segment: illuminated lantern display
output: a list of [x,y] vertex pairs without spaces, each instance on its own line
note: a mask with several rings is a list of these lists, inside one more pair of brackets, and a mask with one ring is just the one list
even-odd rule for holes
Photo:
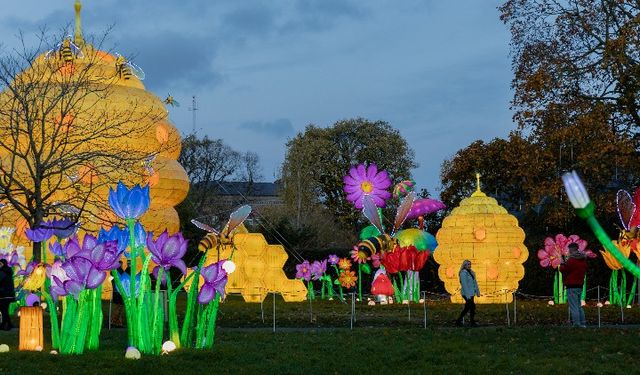
[[476,298],[476,303],[507,303],[513,300],[512,292],[516,290],[519,282],[524,276],[524,268],[522,264],[528,257],[528,251],[524,244],[524,232],[518,225],[517,219],[511,215],[493,198],[489,197],[480,190],[480,178],[477,174],[477,190],[469,197],[461,201],[460,205],[452,210],[451,214],[444,219],[441,228],[437,234],[438,250],[433,255],[436,262],[440,264],[439,275],[451,297],[452,303],[464,303],[460,293],[459,269],[466,258],[471,261],[482,297]]
[[20,317],[19,342],[19,350],[30,351],[42,351],[44,342],[43,339],[43,309],[39,306],[35,306],[31,307],[21,307],[19,311]]
[[[234,235],[235,252],[231,245],[220,245],[219,250],[219,259],[229,259],[233,251],[233,261],[237,267],[234,272],[228,275],[228,282],[226,288],[228,294],[241,294],[245,302],[261,302],[270,293],[280,293],[286,302],[297,302],[306,300],[307,290],[303,282],[297,279],[288,279],[284,272],[283,267],[288,257],[282,245],[269,245],[261,233],[248,233],[244,227],[240,225],[238,233]],[[208,251],[205,266],[218,261],[218,248],[213,248]]]
[[[63,126],[71,134],[86,134],[96,123],[95,118],[113,119],[114,129],[105,131],[94,138],[88,138],[83,148],[108,149],[144,156],[132,168],[125,170],[116,169],[97,159],[95,163],[88,162],[73,169],[64,171],[65,176],[55,175],[50,177],[51,181],[42,181],[42,187],[57,186],[50,203],[60,201],[73,203],[79,191],[91,191],[86,205],[78,202],[77,207],[85,207],[79,219],[85,231],[96,233],[101,226],[108,228],[118,218],[109,210],[107,202],[108,191],[119,179],[129,186],[137,184],[150,185],[151,207],[140,219],[146,230],[159,233],[166,229],[172,233],[179,230],[179,219],[174,207],[186,197],[189,187],[187,174],[177,160],[181,147],[181,139],[177,130],[168,119],[168,111],[162,99],[147,91],[141,81],[144,77],[140,69],[120,55],[108,53],[97,49],[83,39],[80,23],[80,2],[76,1],[76,26],[74,39],[67,38],[53,50],[45,52],[38,56],[30,67],[17,76],[16,80],[36,80],[37,76],[47,85],[53,85],[51,92],[64,92],[65,88],[62,83],[74,80],[76,76],[90,75],[93,86],[80,86],[78,90],[85,90],[86,94],[80,94],[84,99],[73,108],[74,116],[67,115],[63,118],[44,119],[44,126],[51,128]],[[8,206],[3,209],[0,226],[18,227],[16,234],[22,237],[26,223],[14,209]],[[23,183],[27,186],[33,185],[26,165],[17,162],[14,166]],[[7,90],[0,93],[0,104],[11,102],[11,94]],[[0,160],[10,160],[8,152],[3,149],[0,153]],[[26,246],[25,256],[28,260],[31,256],[31,246]],[[61,185],[55,181],[68,181],[74,182]],[[16,142],[21,145],[26,140],[22,139]],[[56,81],[61,83],[59,88],[55,88]],[[51,66],[61,66],[56,70],[52,70]],[[0,122],[9,121],[0,117]],[[24,237],[21,243],[27,244]]]

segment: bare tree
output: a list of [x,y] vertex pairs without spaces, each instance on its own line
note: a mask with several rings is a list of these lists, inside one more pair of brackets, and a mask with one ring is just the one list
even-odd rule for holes
[[263,178],[261,171],[259,157],[254,151],[248,151],[242,155],[241,160],[241,167],[240,171],[237,175],[238,180],[247,183],[247,188],[245,194],[251,195],[253,191],[253,184],[258,181],[259,181]]
[[220,139],[210,139],[206,136],[200,139],[195,135],[189,135],[183,140],[181,153],[179,159],[180,164],[184,167],[191,181],[191,187],[188,199],[195,210],[200,211],[212,194],[212,190],[218,190],[220,183],[227,180],[238,173],[242,165],[242,157],[240,153],[234,150]]
[[[151,100],[136,76],[135,67],[123,57],[99,50],[106,38],[107,32],[94,45],[86,43],[77,29],[75,39],[56,37],[50,39],[42,32],[38,46],[33,49],[26,47],[24,36],[20,36],[22,46],[20,50],[0,51],[0,201],[7,205],[3,213],[4,220],[22,216],[31,228],[38,228],[48,215],[63,214],[90,227],[105,221],[107,188],[127,175],[130,180],[143,182],[145,178],[144,160],[162,151],[163,146],[156,133],[156,124],[167,116],[160,100]],[[34,251],[37,261],[40,252]]]

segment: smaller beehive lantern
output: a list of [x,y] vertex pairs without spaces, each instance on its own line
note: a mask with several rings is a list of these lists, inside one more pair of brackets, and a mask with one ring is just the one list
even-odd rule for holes
[[39,306],[35,306],[31,307],[21,307],[19,311],[20,317],[19,342],[19,350],[24,351],[42,351],[44,343],[43,336],[43,309]]
[[450,215],[445,218],[436,236],[438,244],[438,251],[434,253],[434,260],[440,264],[438,273],[451,297],[452,303],[464,303],[460,293],[459,271],[463,261],[467,259],[471,261],[481,294],[476,303],[510,303],[513,299],[512,292],[516,290],[519,282],[524,276],[524,269],[522,265],[528,257],[528,251],[524,244],[525,235],[516,218],[508,213],[494,198],[489,197],[480,190],[480,175],[477,174],[477,189],[470,197],[462,200],[459,206],[453,209]]

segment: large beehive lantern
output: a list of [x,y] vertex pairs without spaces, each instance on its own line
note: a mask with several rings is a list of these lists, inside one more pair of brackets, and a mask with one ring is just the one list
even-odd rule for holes
[[477,175],[477,190],[469,197],[463,200],[443,221],[441,229],[437,232],[438,251],[434,252],[434,260],[440,265],[438,273],[451,297],[452,303],[464,303],[460,293],[459,269],[466,258],[471,261],[482,296],[476,299],[476,303],[507,303],[513,300],[512,292],[518,288],[518,283],[524,276],[523,262],[528,258],[528,251],[524,244],[525,235],[516,218],[508,213],[494,198],[489,197],[480,190],[480,176]]
[[[104,148],[146,155],[146,160],[142,160],[129,170],[106,170],[92,164],[82,165],[75,170],[64,171],[68,178],[77,178],[77,183],[64,189],[57,190],[51,200],[65,201],[77,194],[77,190],[103,182],[102,186],[95,188],[90,199],[84,206],[84,213],[79,219],[86,231],[95,232],[102,226],[108,227],[118,218],[107,208],[108,187],[115,187],[116,180],[121,180],[130,187],[136,184],[150,184],[151,205],[148,212],[139,219],[147,230],[159,233],[165,229],[172,233],[179,230],[179,217],[174,207],[186,197],[189,187],[188,175],[177,160],[181,149],[181,137],[168,118],[168,111],[163,100],[146,90],[139,76],[132,73],[122,56],[99,50],[83,39],[80,20],[80,1],[75,1],[76,25],[73,45],[81,50],[81,55],[64,54],[61,49],[59,53],[44,52],[35,59],[29,68],[18,75],[22,79],[37,79],[28,77],[41,77],[45,84],[52,85],[57,82],[74,81],[74,75],[82,76],[87,73],[92,76],[93,85],[79,88],[86,91],[86,99],[73,108],[74,116],[69,116],[69,132],[90,130],[97,116],[93,111],[99,111],[109,118],[120,118],[120,114],[131,113],[131,119],[119,122],[117,131],[130,135],[125,137],[97,137],[88,141],[84,148]],[[17,235],[23,235],[26,222],[13,208],[8,206],[3,209],[0,225],[18,228]],[[26,165],[16,165],[18,176],[22,173],[27,176],[23,182],[27,187],[33,184],[28,175]],[[7,90],[0,92],[0,102],[11,101],[11,93]],[[49,127],[66,123],[55,118],[45,119]],[[10,157],[6,150],[0,150],[0,160]],[[29,71],[38,72],[38,68],[49,73],[29,75]],[[59,88],[53,87],[50,91],[65,92],[61,83]],[[61,68],[51,71],[51,64],[58,64]],[[27,259],[31,256],[30,246],[26,246]],[[130,136],[131,129],[136,129],[135,136]],[[57,186],[43,182],[43,186]],[[71,42],[65,39],[60,45]],[[21,242],[27,242],[24,236]]]

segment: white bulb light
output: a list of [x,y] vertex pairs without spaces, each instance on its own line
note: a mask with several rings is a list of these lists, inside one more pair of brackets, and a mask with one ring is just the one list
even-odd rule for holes
[[230,260],[225,260],[222,265],[222,267],[228,275],[232,273],[236,270],[236,266],[234,262]]
[[585,187],[581,180],[575,171],[565,173],[562,177],[566,192],[570,201],[574,208],[579,209],[583,209],[590,203],[590,199],[587,192]]
[[163,343],[162,348],[162,354],[167,354],[175,350],[176,348],[176,344],[172,341],[167,341]]

